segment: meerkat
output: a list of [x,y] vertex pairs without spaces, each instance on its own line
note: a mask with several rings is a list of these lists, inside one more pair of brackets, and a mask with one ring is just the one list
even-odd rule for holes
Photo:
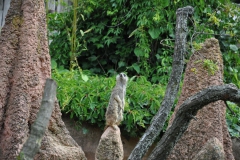
[[106,126],[105,129],[110,126],[114,128],[120,124],[123,119],[123,113],[125,104],[125,100],[126,90],[128,78],[126,74],[125,73],[121,73],[116,76],[116,84],[111,93],[110,99],[109,102],[105,115],[106,122]]

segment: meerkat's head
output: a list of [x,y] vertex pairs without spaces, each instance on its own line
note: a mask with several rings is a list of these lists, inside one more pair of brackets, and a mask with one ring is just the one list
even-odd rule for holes
[[125,73],[121,73],[117,75],[116,78],[117,83],[119,83],[126,84],[128,80],[128,78],[126,74]]

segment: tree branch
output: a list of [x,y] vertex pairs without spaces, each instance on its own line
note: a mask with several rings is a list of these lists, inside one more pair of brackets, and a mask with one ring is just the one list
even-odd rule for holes
[[220,100],[226,101],[231,101],[236,103],[240,103],[240,91],[235,85],[231,84],[226,85],[214,86],[204,89],[201,91],[185,100],[183,104],[179,107],[179,109],[176,114],[175,118],[172,124],[166,132],[155,148],[151,154],[149,158],[149,160],[154,160],[158,159],[165,160],[170,153],[176,143],[180,138],[187,128],[189,124],[191,119],[195,116],[198,110],[202,108],[206,105],[212,102]]
[[128,159],[129,160],[138,160],[142,159],[142,158],[149,148],[153,143],[156,138],[160,133],[167,118],[167,117],[176,98],[179,87],[179,85],[183,71],[184,65],[184,54],[186,51],[186,43],[187,29],[188,31],[187,24],[188,16],[192,14],[193,14],[194,9],[190,6],[186,6],[188,7],[180,8],[178,9],[176,14],[177,14],[176,30],[174,55],[172,73],[171,72],[170,80],[167,86],[166,93],[160,108],[157,113],[154,117],[149,127],[141,138],[140,140],[130,155]]
[[41,141],[49,122],[54,106],[54,104],[56,96],[56,88],[57,86],[54,80],[50,79],[47,79],[46,82],[43,95],[41,106],[37,115],[37,117],[35,121],[32,125],[30,135],[23,147],[20,154],[20,159],[27,160],[32,160],[39,149],[41,145]]

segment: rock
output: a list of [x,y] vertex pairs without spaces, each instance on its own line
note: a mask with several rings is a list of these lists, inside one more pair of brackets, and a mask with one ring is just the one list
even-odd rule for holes
[[95,156],[95,160],[123,160],[123,147],[120,134],[120,130],[118,126],[113,127],[108,127],[102,135],[97,148]]
[[222,144],[217,138],[213,138],[209,140],[203,147],[200,151],[195,157],[193,160],[224,160],[224,152]]
[[42,141],[41,147],[38,153],[34,158],[36,160],[50,160],[54,159],[69,160],[87,160],[84,153],[81,148],[70,135],[70,134],[62,120],[61,113],[58,103],[56,101],[55,105],[55,109],[53,110],[52,117],[51,117],[48,129],[45,133],[45,135]]
[[[44,0],[20,0],[16,1],[12,1],[6,17],[6,22],[1,31],[0,42],[0,51],[1,55],[0,62],[0,75],[1,79],[0,96],[0,159],[3,160],[16,159],[22,147],[29,135],[31,125],[35,120],[40,107],[44,87],[46,79],[51,77],[51,61],[49,53],[47,35],[46,16]],[[86,160],[85,156],[81,148],[70,135],[61,118],[61,113],[60,108],[56,100],[53,112],[47,129],[41,144],[41,147],[35,158],[38,160],[58,159],[65,160]]]
[[[213,138],[217,138],[222,145],[224,150],[226,160],[233,160],[234,158],[232,152],[232,144],[230,136],[227,128],[225,116],[226,111],[226,107],[224,101],[216,101],[205,106],[200,110],[197,113],[194,119],[191,120],[187,130],[186,130],[182,136],[178,141],[172,151],[168,157],[169,160],[189,159],[193,159],[208,141]],[[180,105],[189,97],[202,90],[203,89],[213,85],[223,85],[223,62],[222,57],[217,39],[212,38],[206,40],[202,45],[200,50],[197,51],[192,54],[186,68],[181,94],[177,105],[173,114],[170,120],[169,124],[170,126]]]
[[[99,127],[98,125],[94,124],[95,125],[88,123],[82,123],[80,127],[77,122],[76,120],[70,119],[70,115],[65,115],[63,114],[62,118],[71,136],[81,147],[85,155],[88,160],[94,160],[95,158],[95,152],[98,146],[101,137],[103,133],[103,132]],[[128,137],[124,136],[121,132],[121,138],[123,146],[124,153],[124,157],[123,160],[127,160],[130,154],[140,139],[136,137]],[[142,159],[143,160],[147,160],[147,158],[155,146],[156,145],[153,145]]]
[[235,160],[240,160],[240,138],[232,138],[232,144],[233,154],[235,158]]

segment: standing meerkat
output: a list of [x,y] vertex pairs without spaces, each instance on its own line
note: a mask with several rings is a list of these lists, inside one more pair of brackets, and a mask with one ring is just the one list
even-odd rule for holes
[[125,73],[121,73],[116,76],[116,84],[111,93],[110,99],[109,102],[105,115],[106,122],[106,126],[105,129],[110,126],[114,127],[116,125],[118,126],[121,122],[123,119],[123,114],[125,103],[126,88],[128,79],[127,75]]

